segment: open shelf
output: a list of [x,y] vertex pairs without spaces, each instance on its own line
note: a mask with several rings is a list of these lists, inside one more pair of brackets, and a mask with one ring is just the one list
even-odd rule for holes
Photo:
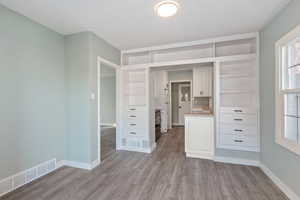
[[142,49],[125,51],[122,52],[122,67],[149,67],[174,65],[183,64],[190,64],[219,61],[223,62],[235,60],[255,60],[256,58],[257,35],[253,34],[245,34],[245,36],[237,36],[236,39],[233,37],[225,37],[221,39],[213,39],[204,41],[200,41],[190,42],[189,45],[185,44],[171,45],[166,45],[163,47],[151,47]]

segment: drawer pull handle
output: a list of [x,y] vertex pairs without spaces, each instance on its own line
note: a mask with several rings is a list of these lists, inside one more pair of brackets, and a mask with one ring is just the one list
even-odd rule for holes
[[243,121],[243,119],[234,119],[234,121]]
[[241,143],[244,141],[242,140],[234,140],[234,142]]
[[135,135],[136,135],[136,132],[130,132],[130,134]]
[[136,124],[130,124],[130,126],[136,126]]
[[137,109],[133,108],[128,110],[132,111],[135,111]]
[[234,112],[237,112],[240,113],[244,111],[240,110],[234,110]]
[[239,129],[234,129],[235,132],[243,132],[243,130]]
[[129,117],[133,118],[137,117],[135,115],[130,115]]

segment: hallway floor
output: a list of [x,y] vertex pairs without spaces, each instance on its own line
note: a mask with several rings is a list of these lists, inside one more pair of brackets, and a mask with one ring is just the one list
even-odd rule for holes
[[111,155],[115,153],[116,151],[116,128],[114,127],[104,127],[106,128],[101,128],[101,159],[102,161],[109,157]]
[[174,128],[170,133],[162,136],[158,142],[157,149],[151,154],[147,154],[123,151],[119,151],[113,154],[104,161],[100,166],[89,172],[84,170],[64,167],[48,175],[5,196],[2,200],[94,200],[288,200],[285,196],[259,168],[244,166],[219,163],[206,160],[186,158],[184,154],[184,128]]

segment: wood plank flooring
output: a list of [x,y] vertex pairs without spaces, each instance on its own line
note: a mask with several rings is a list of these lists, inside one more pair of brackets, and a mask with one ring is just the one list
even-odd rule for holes
[[185,158],[184,153],[184,137],[183,128],[175,128],[168,134],[162,136],[158,142],[158,147],[151,155],[140,153],[121,151],[116,152],[105,160],[101,165],[92,171],[88,171],[64,167],[48,175],[5,196],[0,200],[286,200],[287,198],[259,168],[244,166],[219,163],[205,160]]

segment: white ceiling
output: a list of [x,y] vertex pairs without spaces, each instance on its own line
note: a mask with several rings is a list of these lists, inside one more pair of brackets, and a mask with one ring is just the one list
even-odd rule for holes
[[119,49],[130,49],[170,43],[190,41],[213,37],[259,31],[289,0],[177,0],[181,6],[179,13],[175,17],[164,19],[156,16],[153,7],[159,0],[0,0],[0,3],[62,34],[69,34],[88,30],[93,32]]

